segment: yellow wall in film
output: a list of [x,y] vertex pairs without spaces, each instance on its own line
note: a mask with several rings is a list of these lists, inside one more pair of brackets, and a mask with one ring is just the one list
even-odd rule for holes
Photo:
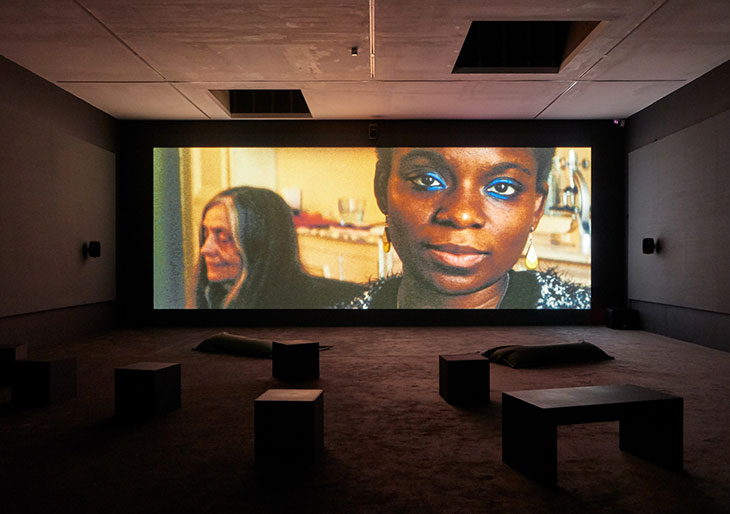
[[198,256],[198,234],[203,208],[210,199],[221,191],[233,187],[245,185],[268,188],[283,196],[286,189],[296,188],[301,191],[302,211],[310,213],[319,212],[329,220],[339,220],[337,198],[359,198],[365,200],[364,224],[382,223],[384,219],[375,202],[373,190],[373,180],[376,158],[375,150],[371,148],[183,148],[179,151],[180,163],[181,200],[185,272],[185,281],[189,284]]
[[377,158],[375,150],[370,148],[278,148],[276,152],[277,192],[281,193],[285,189],[295,187],[302,191],[302,210],[311,213],[318,212],[330,219],[339,219],[337,198],[359,198],[365,200],[364,224],[372,224],[384,222],[384,216],[379,210],[376,204],[373,191],[373,178]]
[[[212,196],[229,187],[244,185],[269,188],[284,196],[284,191],[293,188],[301,190],[302,210],[309,213],[319,212],[328,219],[338,220],[337,198],[357,198],[365,200],[364,224],[382,223],[385,219],[376,204],[373,192],[373,178],[377,156],[374,148],[180,148],[182,196],[183,204],[190,206],[186,221],[197,227],[202,208]],[[590,148],[557,148],[556,153],[556,172],[560,161],[567,160],[569,150],[574,150],[579,162],[590,162]],[[590,166],[582,171],[590,189],[591,177]]]

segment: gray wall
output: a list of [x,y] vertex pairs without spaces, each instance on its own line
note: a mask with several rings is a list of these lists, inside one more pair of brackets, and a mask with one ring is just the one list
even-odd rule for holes
[[[100,314],[100,305],[109,305],[101,312],[109,312],[116,296],[116,121],[112,118],[0,56],[0,239],[3,243],[0,253],[0,333],[4,343],[24,335],[34,344],[33,333],[41,334],[44,342],[96,327],[106,316]],[[102,244],[101,259],[83,258],[81,245],[88,240],[99,240]],[[88,319],[82,314],[89,311]]]
[[[632,307],[640,311],[643,328],[658,333],[730,351],[730,273],[727,268],[730,249],[730,91],[730,62],[721,66],[627,120],[628,135],[628,295]],[[645,237],[656,238],[661,246],[658,254],[642,255],[641,240]]]

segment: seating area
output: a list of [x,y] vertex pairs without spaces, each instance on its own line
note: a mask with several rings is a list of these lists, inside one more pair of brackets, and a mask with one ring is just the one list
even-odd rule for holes
[[27,359],[28,344],[4,344],[0,346],[0,387],[6,387],[11,386],[12,382],[13,367],[16,360]]
[[321,455],[324,447],[324,395],[321,389],[269,389],[254,400],[254,423],[255,464],[260,468],[271,469],[281,473],[288,467],[298,470],[299,466],[309,464]]
[[[68,345],[29,349],[29,359],[59,359],[74,353],[78,364],[78,396],[65,402],[18,411],[11,407],[8,388],[0,405],[0,460],[15,472],[1,481],[8,512],[103,511],[112,498],[123,512],[503,512],[722,512],[730,502],[728,460],[730,456],[730,413],[717,407],[730,400],[730,354],[639,331],[617,331],[602,327],[471,327],[449,328],[308,327],[245,329],[246,336],[275,341],[315,341],[332,348],[319,354],[319,378],[299,379],[296,383],[273,376],[271,359],[191,351],[202,340],[220,329],[115,330],[87,337]],[[636,383],[637,390],[612,389],[618,405],[598,414],[588,411],[567,414],[554,404],[543,406],[554,409],[555,487],[502,461],[504,424],[510,425],[509,394],[516,398],[532,389],[569,389],[595,395],[594,386]],[[489,401],[451,403],[440,392],[439,356],[477,356],[487,348],[517,341],[525,345],[586,339],[615,358],[611,360],[527,369],[477,363],[481,371],[489,370]],[[683,399],[683,455],[680,466],[638,458],[627,437],[627,394],[649,394],[645,401]],[[180,407],[133,423],[115,412],[114,370],[130,364],[180,363]],[[298,401],[303,409],[287,409]],[[269,473],[259,473],[262,461]],[[660,454],[676,456],[676,449]]]
[[490,361],[478,353],[468,353],[453,355],[439,355],[439,394],[448,403],[457,405],[462,404],[487,404],[490,400],[490,384],[489,379]]
[[12,404],[18,408],[33,407],[63,402],[76,397],[77,393],[77,357],[67,357],[43,359],[18,359],[13,363],[11,377],[11,388]]
[[679,471],[683,469],[683,398],[630,384],[613,385],[531,390],[502,393],[502,456],[505,463],[549,485],[556,485],[558,452],[556,428],[560,425],[612,421],[619,421],[619,447],[623,450],[662,466]]
[[317,379],[320,375],[319,358],[319,343],[311,341],[273,341],[272,348],[272,376],[285,380]]
[[145,417],[158,415],[175,410],[181,406],[181,367],[180,363],[145,362],[139,362],[134,364],[118,367],[114,369],[115,400],[115,412],[118,417]]

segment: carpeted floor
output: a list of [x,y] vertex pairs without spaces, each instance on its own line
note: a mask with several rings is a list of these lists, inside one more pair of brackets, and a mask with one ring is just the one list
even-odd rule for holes
[[[122,513],[264,513],[275,512],[378,513],[636,513],[730,513],[730,354],[639,331],[616,331],[601,327],[477,328],[310,328],[228,328],[229,332],[267,339],[311,339],[334,347],[320,354],[321,379],[287,384],[271,377],[271,360],[198,353],[190,349],[217,329],[116,330],[93,335],[67,345],[30,349],[29,358],[77,355],[79,364],[78,397],[65,403],[23,411],[11,409],[8,389],[0,390],[0,511],[6,514],[27,512]],[[501,395],[502,391],[618,383],[633,383],[684,397],[684,473],[671,472],[618,450],[618,422],[565,426],[558,429],[558,489],[543,487],[501,462]],[[264,477],[253,466],[253,401],[265,390],[278,387],[311,387],[325,390],[325,454],[310,467]],[[615,357],[614,361],[521,371],[491,364],[491,403],[486,407],[467,409],[450,406],[438,395],[438,355],[483,350],[497,345],[572,342],[589,340]],[[140,361],[180,362],[182,366],[182,408],[164,416],[139,423],[114,418],[113,368]]]

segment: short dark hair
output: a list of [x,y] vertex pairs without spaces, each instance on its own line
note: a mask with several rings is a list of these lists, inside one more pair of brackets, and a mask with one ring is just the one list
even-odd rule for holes
[[[387,191],[388,183],[392,167],[394,148],[380,147],[376,149],[378,159],[376,165],[374,181],[374,188],[376,200],[379,207],[383,213],[387,214]],[[536,179],[537,189],[541,194],[547,195],[548,190],[542,186],[547,182],[552,168],[552,162],[555,152],[555,147],[537,147],[531,148],[537,163],[537,175]]]

